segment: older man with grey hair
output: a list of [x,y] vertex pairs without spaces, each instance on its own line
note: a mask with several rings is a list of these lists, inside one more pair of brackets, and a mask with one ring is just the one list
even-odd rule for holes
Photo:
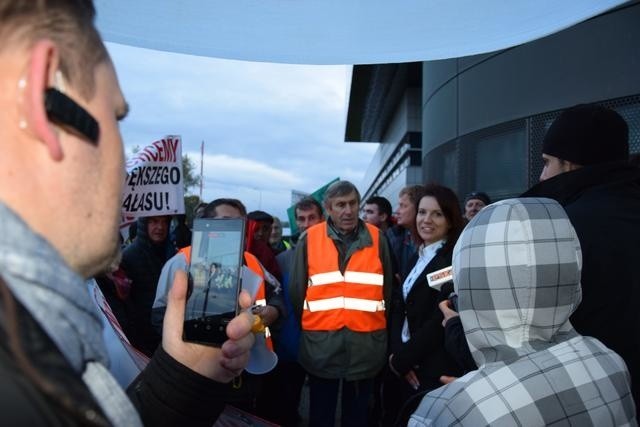
[[299,360],[310,376],[310,426],[330,426],[334,424],[339,386],[342,381],[342,425],[355,426],[367,426],[368,405],[373,392],[374,378],[385,363],[387,337],[385,307],[389,299],[392,281],[391,258],[383,232],[359,219],[360,194],[354,185],[347,181],[338,181],[330,186],[325,193],[324,206],[328,215],[327,221],[308,228],[299,240],[292,269],[290,286],[291,300],[302,329]]

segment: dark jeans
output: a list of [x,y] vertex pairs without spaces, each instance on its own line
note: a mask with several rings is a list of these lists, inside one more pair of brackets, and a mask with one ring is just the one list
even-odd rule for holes
[[335,423],[335,418],[339,388],[342,381],[342,388],[341,425],[345,427],[366,427],[368,423],[367,417],[369,408],[369,401],[372,396],[374,380],[370,379],[355,381],[349,381],[338,379],[326,379],[309,375],[310,405],[309,427],[333,427]]
[[381,395],[383,415],[382,418],[382,426],[386,427],[406,425],[411,415],[419,405],[424,395],[438,386],[437,384],[432,384],[422,385],[418,390],[414,390],[404,378],[400,378],[390,371],[387,366],[384,372],[384,376]]
[[273,371],[263,376],[263,386],[257,403],[258,415],[281,426],[288,427],[296,427],[299,423],[299,415],[298,410],[303,386],[306,373],[302,367],[296,362],[284,361],[280,360]]

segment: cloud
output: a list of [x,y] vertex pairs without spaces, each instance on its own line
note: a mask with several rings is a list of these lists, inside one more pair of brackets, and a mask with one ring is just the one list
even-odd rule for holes
[[[281,170],[251,159],[233,157],[225,154],[213,155],[205,154],[203,158],[203,170],[206,181],[229,185],[238,185],[250,187],[255,186],[259,183],[261,189],[280,190],[286,190],[302,183],[296,176],[285,170]],[[191,159],[199,159],[200,153],[195,152],[189,152],[188,154]]]
[[192,56],[155,51],[107,43],[124,93],[131,107],[130,114],[120,127],[128,153],[136,145],[143,146],[168,134],[182,135],[183,153],[188,153],[199,171],[201,142],[205,141],[203,198],[209,201],[218,197],[236,197],[242,200],[250,210],[259,208],[282,217],[291,202],[291,189],[311,192],[337,177],[346,178],[359,185],[377,148],[376,144],[344,143],[344,135],[347,82],[347,68],[343,66],[309,66],[244,62]]

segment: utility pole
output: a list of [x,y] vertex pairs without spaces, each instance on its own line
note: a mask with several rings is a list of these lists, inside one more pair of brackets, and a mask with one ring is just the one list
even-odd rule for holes
[[201,143],[201,149],[200,170],[200,181],[199,198],[201,202],[202,200],[203,186],[203,180],[204,182],[203,175],[203,166],[204,146],[204,139]]

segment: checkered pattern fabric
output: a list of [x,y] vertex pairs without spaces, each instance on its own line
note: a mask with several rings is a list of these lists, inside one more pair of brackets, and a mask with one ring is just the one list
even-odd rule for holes
[[580,246],[574,230],[561,206],[553,200],[529,198],[506,200],[486,207],[471,221],[458,240],[453,257],[454,279],[462,323],[473,356],[480,368],[451,383],[428,394],[410,419],[409,426],[439,425],[500,426],[576,425],[589,426],[637,425],[633,401],[630,394],[629,375],[621,358],[594,338],[580,336],[572,328],[568,318],[580,302]]
[[551,346],[556,342],[576,336],[568,320],[580,301],[581,254],[579,241],[562,207],[553,200],[532,198],[504,201],[491,205],[473,219],[460,237],[454,250],[453,260],[455,289],[459,296],[458,307],[472,355],[479,366],[491,362],[510,359]]

